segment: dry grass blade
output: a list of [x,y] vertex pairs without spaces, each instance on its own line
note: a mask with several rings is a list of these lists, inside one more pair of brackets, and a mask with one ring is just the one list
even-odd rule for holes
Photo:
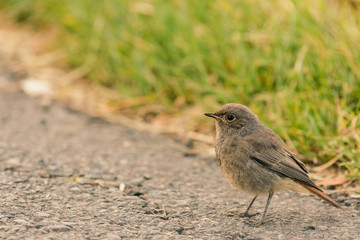
[[343,154],[341,150],[340,153],[337,155],[332,159],[324,164],[317,167],[312,168],[312,171],[316,172],[320,172],[323,171],[328,168],[335,164],[341,157],[343,157],[344,154]]

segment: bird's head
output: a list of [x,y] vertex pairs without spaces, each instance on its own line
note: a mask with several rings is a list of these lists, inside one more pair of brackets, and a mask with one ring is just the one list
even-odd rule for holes
[[217,112],[213,113],[205,113],[206,116],[214,118],[216,121],[216,126],[217,134],[219,131],[224,132],[233,131],[237,132],[239,131],[243,136],[249,134],[260,122],[258,119],[257,115],[252,112],[249,108],[243,105],[235,103],[230,103],[222,106]]

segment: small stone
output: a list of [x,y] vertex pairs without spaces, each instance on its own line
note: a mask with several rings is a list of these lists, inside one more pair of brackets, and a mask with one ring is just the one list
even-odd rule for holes
[[70,187],[69,191],[73,192],[74,193],[80,193],[81,191],[81,189],[77,186],[73,186],[71,187]]
[[124,192],[126,187],[127,186],[123,183],[122,182],[119,186],[119,188],[120,192]]
[[306,230],[313,230],[317,229],[313,226],[307,226],[303,228]]
[[144,180],[144,178],[135,178],[137,179],[133,179],[131,182],[131,184],[132,184],[138,187],[141,187]]
[[71,228],[66,226],[60,225],[58,226],[52,226],[50,227],[50,231],[55,232],[66,232],[71,231]]
[[23,224],[21,225],[26,224],[28,223],[28,221],[21,219],[15,219],[14,222],[18,224]]
[[144,180],[150,180],[152,177],[151,176],[146,174],[146,175],[143,176]]

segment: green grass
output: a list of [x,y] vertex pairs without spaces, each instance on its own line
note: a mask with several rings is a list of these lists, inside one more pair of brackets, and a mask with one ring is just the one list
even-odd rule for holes
[[58,43],[66,53],[68,62],[75,68],[80,66],[87,69],[87,78],[115,89],[128,97],[149,95],[153,99],[170,105],[179,98],[184,98],[187,104],[199,104],[211,111],[217,108],[217,103],[238,102],[247,105],[257,113],[263,121],[274,129],[291,145],[311,160],[315,157],[325,162],[338,155],[340,149],[342,164],[349,169],[350,175],[360,178],[360,118],[360,12],[355,2],[316,0],[285,0],[263,1],[210,0],[194,1],[168,0],[138,1],[132,0],[110,1],[1,0],[0,5],[11,19],[30,24],[34,29],[52,27],[59,29],[60,34]]

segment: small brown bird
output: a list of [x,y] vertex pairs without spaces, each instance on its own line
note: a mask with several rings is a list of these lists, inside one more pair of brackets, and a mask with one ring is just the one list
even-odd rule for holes
[[250,109],[243,105],[234,103],[230,103],[223,106],[215,113],[205,113],[206,116],[216,119],[216,137],[215,148],[217,160],[224,174],[230,182],[232,186],[242,191],[255,195],[247,209],[242,215],[249,218],[249,210],[256,199],[258,195],[268,194],[267,202],[260,223],[262,224],[272,197],[274,192],[281,191],[291,190],[299,192],[308,191],[318,196],[337,208],[341,208],[336,202],[327,195],[311,181],[308,175],[308,171],[305,166],[292,152],[288,150],[284,142],[276,133],[259,121],[258,117]]

